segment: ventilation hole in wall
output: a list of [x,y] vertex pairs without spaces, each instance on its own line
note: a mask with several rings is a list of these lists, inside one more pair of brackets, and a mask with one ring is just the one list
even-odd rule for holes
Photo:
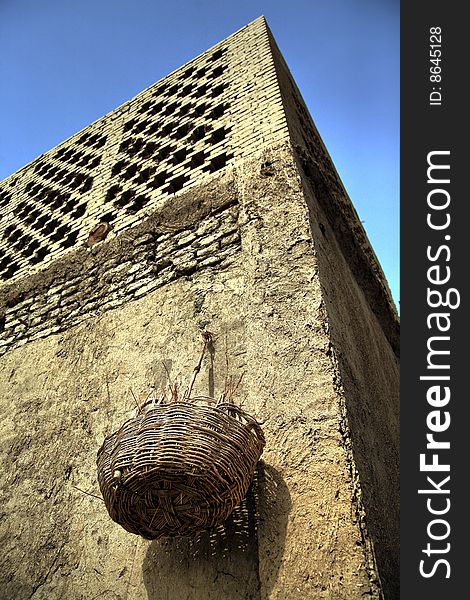
[[107,140],[107,136],[103,135],[103,136],[96,135],[95,137],[94,135],[95,140],[92,145],[92,147],[96,150],[104,146]]
[[156,96],[160,95],[164,93],[166,89],[166,84],[162,83],[155,87],[154,92],[154,96]]
[[10,257],[6,256],[0,260],[0,270],[3,271],[7,268],[11,261]]
[[74,174],[72,173],[68,173],[67,176],[61,183],[64,187],[70,187],[73,182]]
[[225,139],[226,135],[227,134],[229,130],[226,130],[224,126],[220,128],[213,131],[210,138],[212,142],[212,143],[216,144]]
[[175,193],[183,188],[184,183],[189,180],[189,176],[184,174],[173,178],[173,179],[169,181],[168,187],[165,189],[170,193]]
[[52,225],[52,222],[49,222],[45,224],[41,231],[44,234],[42,235],[48,236],[52,234],[55,231],[56,227],[57,226]]
[[138,169],[137,165],[133,164],[131,164],[124,173],[122,173],[121,177],[126,180],[132,179],[137,173]]
[[149,136],[150,135],[153,135],[160,131],[161,127],[159,123],[152,123],[148,128],[147,132]]
[[212,71],[212,76],[214,77],[218,77],[223,74],[226,69],[226,67],[222,65],[218,66]]
[[196,98],[199,98],[205,95],[208,89],[208,85],[207,84],[203,84],[194,89],[193,94]]
[[61,243],[60,246],[63,248],[68,248],[73,246],[76,242],[78,236],[78,232],[76,231],[68,234]]
[[25,218],[24,220],[26,224],[30,225],[35,222],[38,217],[39,217],[40,213],[38,210],[32,210]]
[[197,105],[196,105],[194,109],[194,113],[195,112],[197,116],[201,116],[205,113],[206,109],[207,108],[205,103],[201,103]]
[[78,149],[76,149],[72,152],[71,150],[71,155],[67,158],[67,162],[73,162],[74,164],[78,164],[78,162],[82,160],[85,156],[84,152]]
[[31,257],[34,252],[35,248],[33,247],[32,243],[30,244],[21,250],[21,254],[26,258]]
[[50,189],[44,189],[42,194],[41,195],[41,200],[47,204],[53,202],[62,195],[60,193],[58,190]]
[[0,208],[4,208],[5,207],[9,204],[12,197],[8,194],[3,194],[0,200]]
[[142,133],[150,123],[148,120],[144,120],[144,121],[139,122],[134,126],[133,131],[135,133]]
[[81,192],[84,193],[88,191],[92,188],[93,182],[93,178],[90,176],[88,176],[83,183],[82,187],[81,188]]
[[147,158],[151,157],[154,153],[158,145],[154,142],[148,142],[143,149],[141,153],[142,158]]
[[126,209],[127,212],[131,213],[135,213],[142,209],[148,202],[149,198],[143,195],[139,195],[134,198],[134,199],[132,203]]
[[189,96],[193,89],[193,85],[191,84],[186,84],[181,88],[179,94],[178,94],[181,98],[185,98],[188,96]]
[[150,112],[153,115],[158,115],[162,112],[164,105],[162,102],[156,102],[158,103],[154,104]]
[[41,229],[41,233],[46,237],[48,237],[52,235],[56,231],[57,227],[51,223],[49,222]]
[[137,112],[141,114],[149,110],[152,106],[152,101],[147,101],[144,103],[139,107]]
[[150,183],[151,187],[155,188],[155,189],[160,187],[165,184],[166,181],[168,177],[168,173],[166,171],[162,171],[158,173],[157,173],[154,178]]
[[72,181],[69,183],[69,187],[73,189],[75,189],[79,188],[82,184],[85,178],[84,174],[78,173],[73,173],[74,177]]
[[203,164],[205,159],[205,152],[201,151],[195,154],[191,157],[190,164],[193,168],[197,167]]
[[16,228],[15,228],[8,234],[7,238],[10,243],[16,243],[16,242],[22,234],[22,232],[20,229]]
[[174,103],[170,103],[166,108],[165,107],[164,114],[168,116],[174,113],[177,108],[178,108],[178,104],[176,102],[172,102]]
[[61,209],[68,196],[63,196],[59,194],[58,194],[50,205],[51,210]]
[[4,279],[9,279],[12,277],[19,271],[20,267],[18,263],[16,262],[11,262],[8,267],[4,272],[3,275]]
[[51,231],[49,232],[51,233],[60,225],[60,221],[57,219],[52,219],[52,220],[48,222],[47,226],[49,227]]
[[149,181],[155,170],[153,167],[148,167],[140,172],[136,178],[136,184],[143,184]]
[[71,217],[75,218],[75,219],[80,217],[84,215],[86,211],[87,206],[86,204],[82,204],[78,206],[77,206],[75,210],[71,213]]
[[76,156],[75,152],[73,150],[69,149],[68,151],[64,152],[62,156],[62,160],[66,162],[70,162],[75,160]]
[[117,185],[113,185],[107,190],[106,197],[106,201],[111,201],[115,199],[120,191],[121,191],[121,186]]
[[114,164],[114,165],[112,168],[111,174],[113,177],[119,174],[126,165],[126,162],[121,160]]
[[122,193],[120,197],[119,197],[114,201],[114,205],[121,208],[132,201],[134,197],[135,193],[131,190],[127,190]]
[[4,233],[5,237],[7,237],[15,230],[15,226],[12,224],[5,228]]
[[92,156],[90,155],[84,155],[82,159],[77,164],[77,166],[82,167],[89,167],[89,163],[91,162],[92,158]]
[[30,210],[28,207],[24,207],[23,209],[18,211],[17,214],[17,218],[18,216],[21,220],[25,220],[28,216],[30,212]]
[[101,156],[97,156],[90,162],[89,167],[89,169],[94,169],[100,164],[101,160]]
[[36,264],[42,261],[48,253],[47,249],[43,248],[44,247],[39,247],[31,258],[31,263]]
[[0,206],[6,206],[11,201],[12,197],[13,196],[9,193],[5,191],[4,191],[0,193]]
[[186,148],[181,148],[173,154],[172,159],[173,165],[177,165],[183,162],[187,156],[187,152]]
[[31,189],[31,190],[29,193],[30,196],[34,198],[41,194],[41,193],[43,190],[43,189],[40,184],[35,184]]
[[193,130],[191,134],[191,139],[194,141],[198,141],[203,139],[206,133],[206,128],[204,125],[200,125]]
[[227,153],[223,153],[211,159],[209,164],[202,170],[210,172],[214,172],[221,169],[226,166],[227,162],[231,157],[226,154]]
[[190,129],[189,124],[184,124],[177,128],[174,133],[174,137],[179,140],[185,137],[188,133]]
[[25,247],[30,244],[33,240],[32,236],[28,234],[24,234],[22,240],[23,247]]
[[136,124],[136,120],[135,119],[131,119],[124,124],[123,129],[124,132],[130,131],[134,126]]
[[167,136],[171,134],[174,128],[175,124],[174,122],[169,122],[165,124],[165,125],[162,129],[163,134]]
[[21,201],[17,206],[17,210],[16,208],[17,214],[18,214],[24,211],[28,206],[28,205],[25,201]]
[[59,242],[63,240],[68,235],[70,231],[70,227],[66,225],[63,225],[58,228],[55,231],[51,236],[51,238],[55,241]]
[[209,60],[214,61],[220,59],[225,51],[226,50],[222,48],[220,49],[219,49],[212,54]]
[[131,139],[129,138],[128,138],[123,141],[120,144],[118,152],[127,152],[130,147],[131,143]]
[[64,204],[61,210],[64,213],[69,213],[73,211],[76,205],[76,204],[75,200],[72,199],[70,200]]
[[63,169],[59,169],[52,175],[47,177],[47,178],[56,183],[60,181],[63,177],[67,175],[67,171]]
[[24,245],[26,240],[26,236],[21,234],[12,242],[11,246],[17,250],[20,250]]
[[195,67],[193,66],[189,66],[182,74],[183,81],[184,80],[188,78],[195,72]]
[[141,149],[143,147],[144,143],[143,139],[139,137],[133,140],[129,147],[128,154],[132,156],[133,156],[138,153]]
[[225,113],[227,106],[224,104],[219,104],[211,111],[210,115],[209,115],[211,119],[217,119],[221,117]]
[[41,228],[45,225],[49,218],[49,215],[41,215],[36,221],[34,225],[35,228],[39,229]]
[[48,192],[50,188],[44,187],[45,188],[40,187],[34,194],[29,193],[29,198],[33,200],[35,204],[39,202],[43,204],[47,203]]
[[37,175],[42,176],[42,174],[44,170],[45,165],[42,163],[41,163],[35,167],[34,170],[34,171]]
[[171,145],[168,145],[161,147],[158,152],[158,157],[159,155],[160,160],[164,160],[169,156],[170,156],[173,151],[173,146]]
[[40,243],[36,240],[34,239],[30,244],[31,249],[32,247],[33,252],[40,248]]
[[224,84],[219,84],[219,85],[214,87],[212,90],[211,94],[213,98],[217,97],[222,94],[226,87],[226,85]]
[[10,244],[15,242],[18,237],[21,233],[21,232],[17,230],[13,227],[10,231],[5,230],[3,236]]
[[105,215],[101,217],[100,222],[102,222],[111,223],[116,217],[116,216],[115,212],[112,211],[105,214]]

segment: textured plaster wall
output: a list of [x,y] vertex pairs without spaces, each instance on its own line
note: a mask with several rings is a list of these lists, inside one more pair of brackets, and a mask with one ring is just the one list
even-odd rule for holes
[[342,428],[346,447],[350,450],[352,474],[360,486],[357,499],[365,516],[361,522],[375,552],[385,598],[399,598],[399,566],[400,544],[399,519],[400,458],[399,439],[399,361],[387,337],[395,324],[384,329],[371,305],[366,274],[364,288],[361,288],[361,277],[352,273],[342,247],[338,242],[334,227],[317,198],[323,193],[306,177],[304,182],[319,270],[325,313],[328,317],[332,354],[338,370],[338,391],[344,416]]
[[[349,267],[341,261],[333,236],[317,244],[318,230],[311,222],[298,168],[287,144],[235,165],[234,179],[238,204],[237,229],[239,240],[223,264],[207,264],[114,308],[94,309],[81,323],[7,351],[0,363],[1,402],[0,439],[3,466],[0,531],[3,558],[0,564],[0,597],[7,599],[99,599],[108,600],[155,599],[316,598],[338,599],[380,598],[380,585],[374,561],[374,543],[366,530],[367,519],[347,427],[364,430],[370,405],[364,413],[357,409],[358,395],[348,396],[354,376],[347,380],[338,364],[332,331],[340,332],[363,314],[369,315],[360,346],[352,344],[350,333],[335,334],[357,369],[361,392],[367,382],[388,398],[387,384],[395,385],[395,367],[381,327],[364,301],[356,307],[360,289],[343,298],[339,275],[330,273],[326,256],[332,251],[332,266],[339,266],[347,275]],[[266,448],[250,494],[225,529],[194,540],[146,541],[132,536],[110,521],[102,502],[72,487],[98,495],[94,457],[105,435],[120,426],[134,405],[131,391],[140,399],[167,382],[166,368],[173,380],[189,378],[201,346],[200,328],[205,327],[216,335],[214,354],[206,358],[197,389],[211,395],[221,390],[227,370],[235,376],[246,373],[237,395],[247,410],[265,422]],[[214,183],[210,194],[227,194],[227,177]],[[341,308],[329,312],[328,301],[350,304],[351,314]],[[388,379],[375,380],[378,364],[386,369]],[[194,201],[204,195],[203,188],[193,190]],[[394,408],[382,418],[394,420]],[[382,449],[369,439],[379,456]],[[376,496],[380,500],[383,490],[380,484]],[[380,412],[392,401],[382,402]]]

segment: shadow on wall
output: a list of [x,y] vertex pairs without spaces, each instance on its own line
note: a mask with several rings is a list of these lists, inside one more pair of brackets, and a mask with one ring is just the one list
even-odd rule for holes
[[194,538],[180,538],[154,541],[149,545],[143,564],[143,578],[149,600],[261,600],[258,555],[258,527],[268,528],[277,535],[278,548],[269,571],[268,581],[263,582],[263,598],[267,595],[275,582],[282,559],[286,533],[287,520],[291,505],[289,492],[279,473],[272,467],[261,461],[256,470],[253,482],[245,498],[228,519],[223,526]]

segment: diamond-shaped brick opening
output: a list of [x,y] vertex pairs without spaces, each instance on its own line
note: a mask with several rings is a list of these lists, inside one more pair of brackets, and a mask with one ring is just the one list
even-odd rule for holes
[[[265,26],[259,23],[251,29],[242,30],[155,84],[124,105],[37,159],[0,185],[0,210],[0,234],[0,256],[10,256],[18,265],[8,271],[9,275],[25,274],[32,265],[40,265],[45,258],[52,259],[59,255],[59,249],[70,249],[79,244],[86,245],[90,230],[105,217],[112,227],[124,220],[116,229],[119,233],[139,220],[141,211],[153,210],[168,199],[216,173],[220,174],[237,157],[243,156],[249,143],[251,153],[258,150],[256,124],[263,122],[264,115],[271,115],[270,101],[273,96],[274,68],[271,64],[268,36]],[[14,225],[8,234],[6,228]]]

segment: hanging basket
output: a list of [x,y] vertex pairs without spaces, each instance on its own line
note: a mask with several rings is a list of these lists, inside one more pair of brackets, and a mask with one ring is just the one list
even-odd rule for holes
[[[99,486],[110,517],[128,531],[149,539],[171,536],[189,536],[223,523],[246,494],[265,443],[263,432],[256,420],[234,404],[224,401],[224,393],[219,401],[203,397],[189,398],[191,386],[180,401],[173,395],[169,402],[161,398],[159,403],[152,400],[139,409],[138,414],[124,423],[119,430],[106,438],[98,453],[97,461]],[[192,383],[199,369],[197,366]]]
[[143,413],[127,421],[117,432],[106,438],[98,454],[98,481],[110,517],[128,531],[150,539],[168,536],[182,536],[191,535],[223,523],[245,496],[265,442],[261,429],[255,420],[233,404],[203,405],[188,401],[165,405],[150,405],[144,408]]

